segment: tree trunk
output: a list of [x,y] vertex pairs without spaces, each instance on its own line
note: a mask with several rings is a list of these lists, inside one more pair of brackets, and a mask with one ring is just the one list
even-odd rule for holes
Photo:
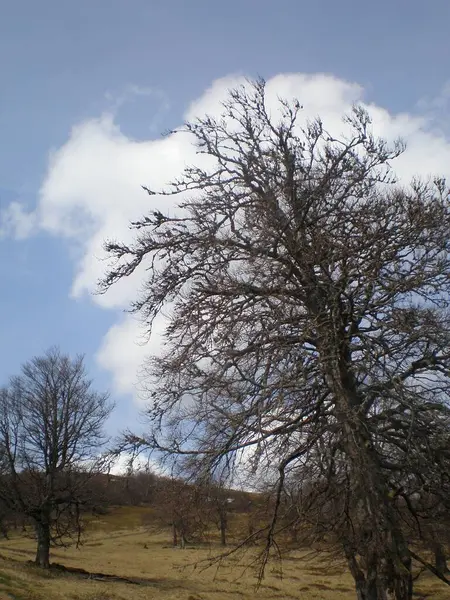
[[388,564],[375,554],[370,557],[370,564],[364,566],[364,570],[361,566],[353,553],[346,552],[346,557],[350,570],[355,582],[355,588],[357,596],[357,600],[412,600],[412,575],[407,571],[398,573],[393,567],[393,563]]
[[386,595],[379,596],[377,591],[377,587],[372,584],[365,581],[363,582],[359,581],[355,581],[355,587],[357,596],[357,600],[386,600]]
[[366,579],[362,570],[360,569],[354,550],[350,548],[349,544],[344,541],[343,545],[344,549],[344,553],[346,557],[349,568],[355,582],[355,587],[357,595],[357,600],[368,600],[368,597],[366,593]]
[[227,542],[226,538],[227,524],[227,520],[226,509],[223,507],[221,507],[219,512],[220,526],[221,545],[225,547]]
[[0,523],[0,527],[1,533],[5,539],[9,540],[8,529],[8,528],[4,520],[1,520]]
[[[409,548],[399,525],[397,516],[391,504],[391,500],[376,462],[370,455],[370,446],[365,457],[366,441],[355,435],[361,460],[351,461],[354,480],[354,487],[360,490],[353,493],[364,500],[352,516],[352,521],[358,528],[353,540],[354,554],[347,560],[354,579],[359,600],[411,600],[413,588],[412,573],[412,564]],[[355,555],[360,556],[357,562]]]
[[438,571],[443,574],[449,573],[448,572],[447,559],[445,549],[443,545],[437,542],[434,547],[435,562],[435,566]]
[[35,564],[42,568],[48,569],[50,565],[49,554],[50,556],[50,526],[48,520],[43,519],[41,520],[36,520],[35,525],[36,534],[37,542],[37,549],[36,553]]
[[[359,600],[411,600],[413,588],[412,575],[412,562],[408,546],[398,522],[398,518],[392,505],[386,485],[376,459],[372,454],[369,444],[355,427],[350,438],[347,438],[347,450],[351,466],[353,482],[352,488],[357,497],[363,499],[352,516],[352,521],[358,528],[353,540],[354,553],[350,561],[347,555],[347,560],[354,579]],[[361,557],[356,561],[355,555]],[[355,441],[355,448],[351,447]]]
[[364,414],[360,412],[362,400],[358,393],[352,374],[348,369],[348,357],[342,347],[336,340],[334,331],[328,332],[325,327],[319,350],[323,361],[323,369],[328,385],[334,396],[336,409],[336,416],[341,425],[342,437],[342,448],[348,460],[350,486],[347,493],[353,498],[362,500],[357,506],[349,500],[355,514],[349,515],[348,530],[344,535],[348,535],[347,544],[352,549],[350,555],[346,552],[347,560],[354,579],[359,600],[412,600],[412,584],[411,557],[389,494],[389,490],[368,430],[364,422]]
[[175,524],[175,523],[172,524],[173,542],[173,546],[177,548],[178,542],[177,528]]

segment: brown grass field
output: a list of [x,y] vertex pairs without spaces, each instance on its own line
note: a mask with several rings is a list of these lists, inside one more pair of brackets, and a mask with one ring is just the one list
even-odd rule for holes
[[[92,523],[83,546],[53,549],[52,562],[93,572],[129,578],[136,583],[127,583],[113,580],[103,581],[76,574],[55,571],[43,572],[27,562],[33,559],[34,541],[19,534],[0,543],[0,600],[52,600],[61,599],[84,600],[214,600],[281,599],[354,600],[353,581],[343,565],[324,556],[311,558],[307,552],[292,552],[282,562],[282,578],[279,564],[270,565],[260,588],[256,592],[254,574],[243,567],[251,557],[247,554],[244,558],[235,555],[219,568],[215,566],[205,570],[197,563],[220,550],[217,545],[179,549],[170,547],[170,532],[150,532],[141,526],[145,508],[122,508]],[[421,599],[443,600],[450,598],[449,588],[430,575],[422,574],[419,580],[415,597]]]

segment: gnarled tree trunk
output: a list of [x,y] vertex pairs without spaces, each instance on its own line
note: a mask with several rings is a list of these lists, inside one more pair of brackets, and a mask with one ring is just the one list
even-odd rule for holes
[[[367,427],[364,422],[366,416],[361,406],[362,400],[354,384],[352,373],[348,370],[345,343],[343,339],[337,343],[333,332],[325,331],[323,336],[324,346],[322,353],[323,368],[329,387],[335,397],[336,416],[341,426],[341,443],[348,460],[349,472],[349,498],[348,509],[347,522],[348,532],[342,532],[352,540],[344,542],[344,550],[350,570],[354,578],[358,600],[411,600],[413,588],[411,567],[412,562],[409,550],[392,503],[392,499]],[[359,498],[356,506],[352,498]]]
[[[353,435],[347,439],[348,451],[351,461],[352,476],[358,498],[365,498],[358,506],[357,514],[351,516],[359,531],[353,539],[354,553],[350,555],[347,550],[347,560],[354,579],[359,600],[411,600],[413,588],[410,553],[389,495],[389,491],[377,464],[376,457],[372,454],[369,441],[353,429]],[[355,448],[350,447],[355,443]],[[358,454],[353,453],[357,450]]]

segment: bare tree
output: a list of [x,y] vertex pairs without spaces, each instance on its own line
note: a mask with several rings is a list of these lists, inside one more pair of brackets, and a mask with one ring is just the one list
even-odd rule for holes
[[[157,211],[132,224],[137,233],[132,245],[109,241],[105,247],[113,261],[99,289],[105,291],[140,267],[145,268],[146,282],[132,307],[150,329],[153,319],[170,304],[166,352],[148,365],[154,384],[147,413],[151,431],[140,441],[169,454],[203,457],[204,468],[214,471],[226,461],[232,466],[243,458],[257,471],[271,474],[275,496],[273,515],[267,527],[267,549],[274,546],[282,494],[287,480],[298,476],[309,490],[299,514],[318,505],[310,501],[317,476],[322,483],[315,491],[333,511],[322,511],[322,527],[339,528],[338,540],[353,575],[359,600],[407,599],[413,597],[412,556],[417,556],[405,534],[402,517],[404,506],[414,514],[411,498],[419,489],[441,495],[449,490],[450,242],[450,208],[446,184],[442,179],[399,186],[390,165],[404,151],[401,142],[391,147],[371,134],[370,116],[358,106],[344,120],[346,133],[337,138],[328,133],[320,119],[300,126],[300,102],[280,101],[276,117],[267,109],[264,81],[231,91],[220,120],[205,116],[184,126],[207,159],[205,168],[191,167],[165,191],[148,194],[181,195],[178,214],[167,216]],[[308,475],[309,461],[314,457],[315,472]]]
[[9,386],[0,391],[0,455],[1,459],[0,500],[5,506],[32,519],[35,527],[37,541],[36,564],[45,568],[49,567],[50,544],[61,542],[75,531],[80,534],[80,517],[83,510],[92,500],[89,484],[90,477],[99,471],[103,461],[100,454],[105,439],[102,431],[105,421],[112,409],[106,394],[100,394],[92,390],[91,381],[87,378],[82,357],[73,359],[52,348],[43,356],[34,358],[23,365],[21,374],[11,380]]
[[156,523],[164,528],[171,527],[173,546],[185,549],[187,544],[205,541],[211,521],[211,506],[208,504],[204,489],[199,486],[174,477],[161,477],[159,481],[152,503],[151,523]]
[[226,546],[227,542],[227,537],[229,513],[229,504],[233,499],[228,497],[227,490],[220,484],[216,485],[212,484],[208,490],[208,499],[213,507],[213,515],[220,533],[220,542],[222,546]]

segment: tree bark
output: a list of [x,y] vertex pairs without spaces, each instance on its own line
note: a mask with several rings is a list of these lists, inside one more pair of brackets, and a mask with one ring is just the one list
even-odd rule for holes
[[369,558],[371,564],[365,565],[363,569],[360,563],[365,561],[358,562],[354,553],[345,552],[348,565],[355,582],[355,587],[357,595],[357,600],[412,600],[412,577],[410,571],[404,570],[404,572],[393,569],[393,561],[388,564],[379,557],[376,553]]
[[354,579],[355,583],[355,587],[357,595],[357,600],[368,600],[366,593],[366,579],[363,572],[360,568],[358,564],[354,550],[350,548],[348,544],[344,541],[343,543],[344,551],[350,571]]
[[[356,486],[360,488],[361,498],[365,493],[366,501],[361,504],[359,519],[362,534],[367,531],[369,541],[365,541],[364,536],[357,536],[355,541],[357,554],[361,557],[357,571],[348,560],[354,578],[359,600],[411,600],[413,587],[411,567],[411,558],[407,544],[400,528],[385,485],[376,463],[362,438],[356,435],[359,456],[352,464]],[[352,557],[352,563],[356,560]]]
[[177,528],[174,522],[172,525],[173,542],[173,546],[177,548],[178,542]]
[[47,519],[40,519],[35,521],[35,527],[37,542],[37,549],[36,553],[35,564],[44,569],[48,569],[50,565],[50,526]]
[[440,543],[436,543],[434,547],[435,565],[436,569],[441,573],[446,574],[449,570],[447,564],[447,558],[444,546]]
[[385,600],[387,596],[379,596],[378,594],[377,587],[370,583],[363,581],[355,580],[355,587],[357,596],[357,600]]
[[[359,521],[361,531],[355,540],[355,552],[361,559],[356,571],[354,555],[348,563],[354,578],[359,600],[411,600],[413,588],[410,552],[398,522],[398,518],[391,504],[387,488],[375,458],[371,452],[370,445],[360,430],[354,426],[351,436],[347,438],[347,451],[351,460],[355,487],[359,489],[358,496],[366,500],[361,503],[359,518],[355,516],[355,521]],[[367,533],[368,542],[363,536]]]
[[219,512],[220,526],[221,546],[226,546],[227,540],[226,541],[227,521],[226,508],[224,507],[220,507]]
[[[364,424],[364,415],[359,412],[361,401],[352,376],[347,367],[346,352],[336,341],[332,332],[325,331],[322,340],[323,347],[321,352],[324,372],[330,389],[334,394],[336,405],[336,416],[342,427],[342,446],[349,460],[352,493],[362,500],[358,508],[358,515],[351,515],[352,521],[357,522],[359,531],[353,541],[350,555],[346,552],[348,564],[354,578],[358,600],[411,600],[413,588],[410,553],[393,507],[388,488],[368,431]],[[334,356],[330,348],[340,348]],[[359,563],[355,557],[360,556]]]
[[180,543],[180,547],[185,550],[187,541],[185,536],[183,532],[181,532],[181,536],[180,539],[181,539]]

